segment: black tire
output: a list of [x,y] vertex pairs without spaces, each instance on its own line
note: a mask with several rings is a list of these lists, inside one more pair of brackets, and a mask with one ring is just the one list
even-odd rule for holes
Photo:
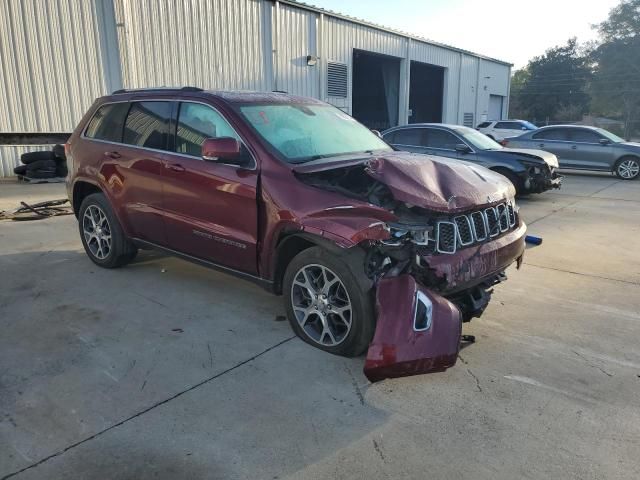
[[28,165],[38,161],[45,160],[54,160],[56,155],[51,151],[39,151],[35,152],[31,152],[25,153],[21,155],[21,162],[26,165]]
[[27,170],[24,176],[28,178],[37,179],[46,179],[55,178],[56,176],[55,170],[33,170],[27,169]]
[[57,161],[60,160],[66,161],[66,157],[65,150],[64,146],[60,144],[56,144],[52,149],[52,151]]
[[[614,168],[614,172],[619,179],[626,180],[632,180],[637,179],[640,175],[640,160],[636,157],[628,156],[622,158],[617,161]],[[632,173],[632,176],[625,175],[622,171],[623,164],[628,167],[633,165],[635,174]]]
[[25,176],[27,169],[27,165],[20,165],[14,168],[14,173],[17,175]]
[[[287,315],[292,328],[297,335],[304,341],[315,347],[337,355],[350,357],[360,355],[367,349],[375,330],[375,321],[372,285],[364,280],[364,267],[361,257],[349,258],[345,256],[337,256],[320,247],[313,247],[303,251],[292,259],[285,272],[283,282],[283,293]],[[324,336],[320,334],[320,342],[311,338],[298,321],[293,307],[294,287],[294,280],[303,267],[318,268],[320,265],[336,276],[344,287],[351,307],[349,314],[350,320],[350,328],[337,345],[326,345],[321,343]],[[312,312],[306,318],[315,318],[304,325],[312,330],[315,323],[319,327],[320,319],[318,313]],[[335,326],[338,322],[330,320],[335,314],[331,309],[330,303],[326,314],[327,322]],[[356,270],[360,266],[360,275]],[[329,298],[328,302],[335,301]],[[337,340],[339,335],[334,335]],[[301,288],[296,285],[296,289]]]
[[56,167],[56,162],[52,159],[46,159],[42,160],[37,160],[30,163],[26,165],[27,169],[35,171],[38,170],[48,170],[55,171]]
[[[95,193],[88,196],[83,200],[79,211],[78,222],[81,239],[86,252],[89,257],[95,264],[105,268],[115,268],[123,266],[132,261],[135,257],[137,253],[137,248],[125,235],[106,197],[101,193]],[[111,236],[111,244],[103,259],[94,252],[95,240],[91,240],[92,246],[87,245],[84,229],[85,215],[88,209],[93,206],[103,212],[106,218],[108,230]]]
[[513,185],[516,191],[516,195],[521,195],[526,193],[524,188],[523,181],[513,172],[505,168],[495,169],[494,171],[506,177]]

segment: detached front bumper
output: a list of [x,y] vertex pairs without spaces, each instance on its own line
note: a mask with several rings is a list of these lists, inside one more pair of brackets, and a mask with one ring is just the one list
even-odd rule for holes
[[445,298],[418,284],[412,276],[407,274],[396,277],[383,279],[379,282],[376,301],[377,315],[377,324],[375,334],[367,354],[364,370],[365,374],[370,381],[375,382],[383,379],[444,371],[456,363],[460,343],[462,320],[460,312],[456,306]]
[[523,185],[525,190],[530,193],[541,193],[548,190],[561,188],[564,177],[557,173],[556,169],[551,168],[541,171],[531,171],[535,167],[531,167],[523,176]]

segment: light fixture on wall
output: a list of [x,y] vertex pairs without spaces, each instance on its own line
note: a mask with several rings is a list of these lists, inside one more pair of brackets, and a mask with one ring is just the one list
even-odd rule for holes
[[310,66],[315,66],[317,62],[317,57],[314,55],[309,55],[306,57],[307,65]]

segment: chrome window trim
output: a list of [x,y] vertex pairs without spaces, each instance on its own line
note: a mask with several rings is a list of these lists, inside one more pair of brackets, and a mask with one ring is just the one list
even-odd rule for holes
[[[237,165],[220,162],[210,162],[215,164],[225,165],[239,169],[253,171],[257,170],[257,162],[253,153],[242,136],[238,133],[236,128],[227,121],[220,111],[211,105],[205,102],[175,98],[170,99],[162,98],[153,98],[145,99],[136,98],[136,99],[112,101],[103,103],[98,107],[84,127],[80,137],[82,140],[94,141],[109,144],[123,146],[129,148],[134,148],[142,150],[180,156],[197,160],[206,161],[201,157],[168,150],[156,149],[129,144],[121,142],[115,142],[88,137],[85,134],[87,128],[93,118],[99,109],[107,105],[122,103],[147,102],[158,102],[195,103],[207,106],[215,111],[227,122],[229,126],[238,136],[250,155],[253,162],[252,168],[245,167],[241,167]],[[178,118],[176,115],[176,128],[177,126]]]

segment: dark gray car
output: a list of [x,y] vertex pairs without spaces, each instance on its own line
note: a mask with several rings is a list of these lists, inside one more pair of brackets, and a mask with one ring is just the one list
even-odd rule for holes
[[485,135],[471,128],[456,125],[436,124],[411,124],[389,129],[382,134],[385,141],[401,150],[447,157],[479,164],[504,175],[513,183],[518,193],[539,193],[554,188],[560,188],[562,179],[557,173],[558,162],[556,156],[541,150],[530,150],[505,148]]
[[560,167],[564,168],[607,171],[615,173],[619,178],[629,180],[637,178],[640,173],[640,143],[627,142],[608,131],[596,127],[560,125],[544,127],[532,132],[528,132],[522,135],[505,139],[506,143],[509,147],[528,148],[539,148],[552,153],[558,157]]

